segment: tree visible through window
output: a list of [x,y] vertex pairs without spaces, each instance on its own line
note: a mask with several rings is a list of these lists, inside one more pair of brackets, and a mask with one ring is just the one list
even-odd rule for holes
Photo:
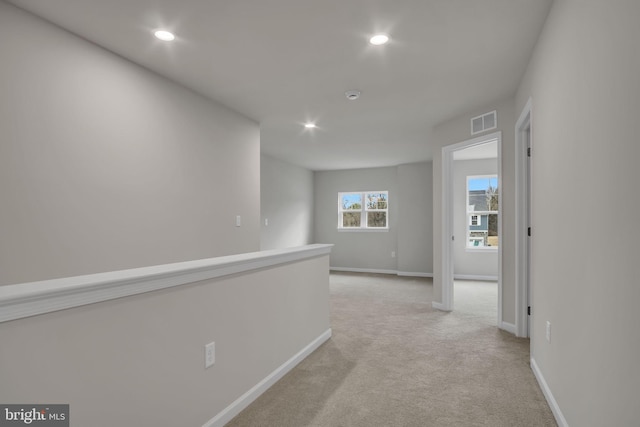
[[497,248],[499,243],[498,228],[498,218],[499,198],[498,179],[497,175],[489,175],[485,176],[467,176],[467,247],[472,248]]
[[342,192],[338,194],[338,209],[339,219],[338,228],[343,229],[388,229],[388,191],[374,191],[372,192]]

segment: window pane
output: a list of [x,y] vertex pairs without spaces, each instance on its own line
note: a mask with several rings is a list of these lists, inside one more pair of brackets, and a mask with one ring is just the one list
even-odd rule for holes
[[366,205],[367,209],[387,209],[387,195],[383,193],[369,193],[366,195],[367,199],[367,203]]
[[498,214],[489,214],[488,217],[488,229],[487,246],[498,247]]
[[491,177],[473,177],[468,179],[468,187],[469,191],[468,198],[468,211],[497,211],[499,202],[498,181],[497,176],[493,176]]
[[362,195],[359,193],[351,193],[347,194],[343,194],[341,202],[343,210],[360,210],[362,207]]
[[367,212],[367,223],[368,227],[387,227],[387,212]]
[[342,214],[342,226],[345,227],[360,227],[361,223],[361,213],[359,212],[346,212]]

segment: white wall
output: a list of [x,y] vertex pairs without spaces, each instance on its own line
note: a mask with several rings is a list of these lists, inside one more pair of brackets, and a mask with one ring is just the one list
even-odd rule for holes
[[[640,156],[638,137],[638,119],[640,115],[640,55],[638,51],[640,2],[633,0],[556,0],[517,95],[517,113],[521,111],[528,98],[532,96],[532,198],[532,347],[532,355],[568,425],[581,427],[639,425],[638,391],[640,387],[640,335],[637,328],[640,323],[638,272],[640,229],[638,225],[638,167]],[[551,321],[551,341],[545,340],[545,323]]]
[[[272,157],[261,154],[261,237],[260,246],[262,250],[300,246],[312,243],[313,237],[314,195],[313,172]],[[268,225],[264,223],[268,220]]]
[[[330,243],[335,245],[331,254],[331,267],[370,269],[396,271],[396,259],[391,257],[391,251],[397,251],[397,223],[398,219],[397,176],[397,169],[392,167],[334,171],[316,171],[314,175],[315,193],[315,243]],[[338,231],[338,193],[349,191],[389,191],[389,230],[368,232]]]
[[397,269],[400,273],[412,274],[410,273],[433,274],[433,237],[432,214],[433,207],[432,184],[432,162],[424,162],[397,166],[399,209],[398,215],[397,252]]
[[[470,135],[470,119],[481,114],[497,110],[498,128],[487,132],[492,133],[498,131],[502,131],[502,188],[500,194],[502,206],[502,232],[501,241],[503,254],[502,271],[502,318],[504,322],[515,324],[515,129],[514,99],[507,99],[474,109],[467,113],[443,123],[435,127],[432,143],[439,147],[450,145],[469,140],[481,135]],[[440,150],[436,149],[433,162],[433,186],[434,202],[433,206],[434,230],[434,301],[442,302],[442,256],[442,199],[442,158]]]
[[453,224],[455,239],[453,246],[454,275],[481,276],[485,278],[498,276],[498,250],[482,251],[469,251],[466,247],[467,217],[467,177],[477,175],[496,175],[498,171],[497,159],[483,159],[481,160],[460,160],[454,161],[453,170],[453,187],[454,191],[453,204],[453,211],[454,219]]
[[[335,243],[331,256],[331,267],[370,270],[428,275],[432,274],[432,230],[431,161],[394,167],[332,171],[315,171],[315,241],[319,243]],[[389,223],[390,227],[388,232],[356,232],[338,231],[337,197],[339,192],[348,191],[368,191],[389,190]],[[396,258],[392,258],[391,252],[396,252]]]
[[[259,248],[259,125],[221,106],[4,2],[0,2],[0,94],[0,127],[3,137],[0,146],[0,192],[3,206],[0,221],[0,285],[254,251]],[[235,215],[242,215],[242,227],[235,227]]]
[[[0,324],[0,403],[64,403],[70,405],[71,426],[109,427],[118,426],[196,427],[202,426],[279,368],[302,350],[329,332],[329,255],[314,257],[176,287],[7,322]],[[205,370],[204,345],[215,341],[215,365]]]

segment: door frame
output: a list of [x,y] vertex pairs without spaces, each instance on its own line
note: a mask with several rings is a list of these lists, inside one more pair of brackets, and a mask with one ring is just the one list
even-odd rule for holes
[[516,221],[516,264],[515,268],[516,286],[516,337],[530,337],[529,326],[530,319],[528,314],[530,285],[530,255],[528,229],[531,225],[531,193],[530,181],[531,177],[531,158],[528,158],[527,149],[532,147],[532,99],[529,98],[516,123],[515,130],[515,153],[516,213],[515,217]]
[[498,282],[497,323],[498,327],[505,329],[502,319],[503,310],[502,305],[502,249],[503,245],[502,234],[502,142],[502,132],[498,131],[455,144],[450,145],[442,148],[442,240],[442,303],[439,308],[446,311],[452,311],[454,307],[453,290],[454,271],[453,254],[453,156],[454,152],[460,150],[483,144],[493,140],[497,140],[498,186],[500,190],[500,201],[498,211],[498,233],[499,237],[498,254]]

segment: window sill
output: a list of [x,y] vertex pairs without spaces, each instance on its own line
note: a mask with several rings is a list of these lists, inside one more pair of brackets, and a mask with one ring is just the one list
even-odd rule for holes
[[337,228],[338,233],[339,232],[388,232],[390,228]]
[[466,252],[485,253],[497,253],[498,251],[498,247],[466,247],[465,250]]

